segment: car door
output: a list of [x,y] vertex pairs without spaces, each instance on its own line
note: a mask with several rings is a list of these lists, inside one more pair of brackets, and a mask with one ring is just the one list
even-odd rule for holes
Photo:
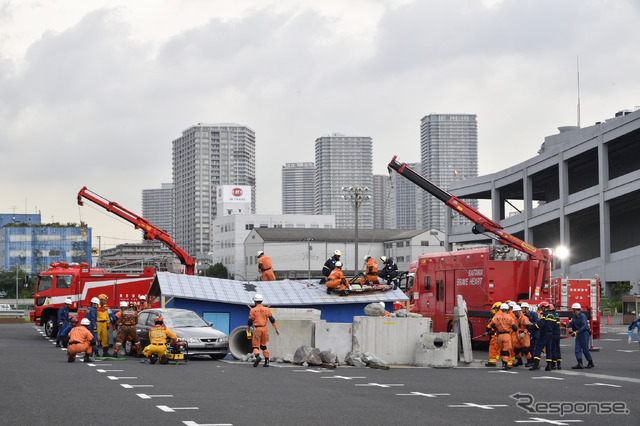
[[138,322],[136,329],[137,333],[143,347],[149,345],[149,330],[154,324],[153,318],[157,315],[153,312],[148,311],[144,311],[139,315]]

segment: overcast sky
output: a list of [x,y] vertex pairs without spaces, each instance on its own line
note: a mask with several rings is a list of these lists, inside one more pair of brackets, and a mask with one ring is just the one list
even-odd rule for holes
[[430,113],[477,113],[480,174],[492,173],[534,157],[545,137],[558,132],[556,127],[577,124],[577,57],[580,64],[581,126],[612,117],[616,111],[640,106],[640,3],[636,0],[328,0],[255,0],[251,1],[177,0],[0,0],[0,212],[33,213],[40,211],[44,222],[87,222],[105,246],[140,240],[137,230],[90,205],[79,209],[75,195],[84,186],[136,213],[141,213],[141,191],[171,181],[171,141],[195,123],[239,123],[256,131],[258,213],[281,213],[281,167],[285,162],[314,161],[314,139],[333,132],[373,137],[374,173],[386,173],[386,165],[394,154],[409,162],[420,161],[419,120]]

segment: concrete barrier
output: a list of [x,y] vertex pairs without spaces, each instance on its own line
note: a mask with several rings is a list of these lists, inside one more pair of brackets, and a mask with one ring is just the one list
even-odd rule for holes
[[268,324],[269,334],[269,341],[268,346],[270,357],[277,358],[281,358],[287,355],[293,355],[298,348],[303,345],[315,347],[314,331],[316,323],[324,323],[324,320],[314,320],[308,319],[298,320],[281,320],[277,319],[277,323],[281,335],[277,335],[274,329],[270,323]]
[[338,357],[338,361],[343,363],[346,355],[352,350],[352,346],[353,334],[352,335],[353,324],[349,323],[334,323],[318,322],[315,326],[315,347],[323,351],[330,350]]
[[278,322],[282,320],[303,319],[317,320],[321,320],[321,311],[318,309],[284,308],[270,308],[272,314],[276,320]]
[[421,336],[426,333],[430,333],[432,329],[432,323],[430,318],[375,317],[355,317],[353,325],[353,351],[370,352],[391,364],[400,365],[413,365],[415,361],[416,349]]
[[415,360],[414,365],[447,368],[453,368],[458,366],[458,335],[454,333],[424,333],[420,338],[415,353]]

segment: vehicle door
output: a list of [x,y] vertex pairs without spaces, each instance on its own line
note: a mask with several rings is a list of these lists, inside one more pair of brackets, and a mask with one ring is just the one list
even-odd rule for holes
[[138,321],[136,328],[137,333],[143,347],[149,345],[149,331],[155,324],[154,322],[155,318],[158,314],[152,311],[144,311],[139,314]]

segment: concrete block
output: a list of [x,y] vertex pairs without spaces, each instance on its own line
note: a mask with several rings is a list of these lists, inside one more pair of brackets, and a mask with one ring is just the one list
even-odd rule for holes
[[283,357],[286,355],[294,354],[299,347],[304,346],[315,347],[314,337],[315,323],[324,323],[324,320],[313,320],[309,319],[297,320],[281,320],[276,317],[278,326],[280,331],[280,335],[276,334],[275,330],[269,322],[267,326],[269,330],[269,341],[267,345],[270,353],[270,357]]
[[337,323],[317,322],[315,328],[315,346],[322,351],[330,350],[335,354],[336,354],[340,363],[344,363],[345,357],[352,349],[352,323]]
[[420,338],[419,343],[415,351],[415,360],[414,365],[447,368],[453,368],[458,366],[458,335],[455,333],[424,333]]
[[432,319],[422,317],[418,318],[378,317],[354,317],[352,347],[354,351],[373,353],[390,364],[401,365],[413,365],[415,361],[416,349],[421,336],[432,331]]
[[321,320],[321,312],[319,309],[303,308],[270,308],[272,314],[278,323],[281,320],[302,319]]

